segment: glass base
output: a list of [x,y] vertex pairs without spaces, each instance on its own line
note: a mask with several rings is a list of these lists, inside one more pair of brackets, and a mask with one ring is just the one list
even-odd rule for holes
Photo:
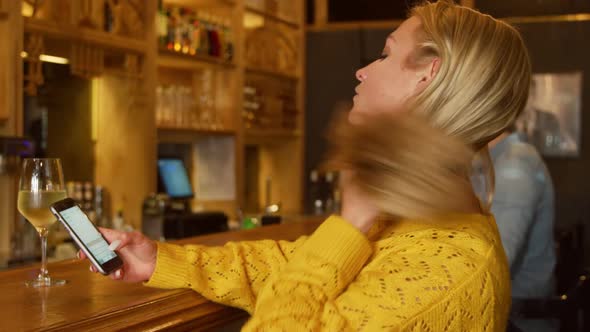
[[38,277],[37,279],[29,280],[24,283],[29,287],[37,288],[40,287],[44,287],[61,286],[66,284],[68,282],[65,280],[55,279],[48,277],[42,278],[44,277]]

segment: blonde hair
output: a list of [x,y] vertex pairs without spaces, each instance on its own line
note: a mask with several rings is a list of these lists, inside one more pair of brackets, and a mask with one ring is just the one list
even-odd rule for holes
[[332,148],[327,168],[354,170],[353,183],[360,188],[381,211],[391,216],[418,219],[435,217],[442,213],[466,211],[472,207],[474,200],[467,174],[473,157],[473,150],[457,138],[451,137],[439,129],[433,128],[424,119],[409,113],[393,116],[384,113],[363,117],[362,123],[352,124],[344,118],[337,119],[333,123],[330,133]]
[[419,64],[438,57],[441,62],[440,69],[429,86],[412,100],[410,108],[426,117],[433,126],[443,129],[447,134],[459,138],[476,150],[483,148],[512,124],[525,107],[527,101],[531,77],[531,65],[526,47],[518,31],[508,24],[468,8],[458,6],[447,0],[442,0],[435,3],[427,2],[412,9],[410,13],[421,20],[421,30],[418,36],[418,47],[409,61]]
[[443,0],[435,3],[426,2],[413,8],[409,15],[419,18],[421,22],[418,47],[410,58],[410,62],[418,65],[436,58],[440,58],[441,64],[440,69],[433,80],[425,90],[411,101],[411,109],[426,116],[432,125],[442,129],[448,134],[459,138],[478,151],[478,160],[484,169],[487,180],[487,193],[482,193],[481,198],[485,209],[489,209],[492,203],[494,188],[494,172],[487,144],[512,125],[526,106],[531,79],[531,65],[527,49],[521,36],[515,28],[506,23],[465,7],[458,6],[447,0]]
[[330,159],[332,166],[354,170],[354,182],[386,213],[399,217],[422,218],[446,212],[470,210],[468,204],[473,204],[473,190],[468,180],[475,154],[487,166],[488,192],[482,207],[486,210],[491,203],[493,192],[493,170],[486,145],[510,126],[526,106],[531,77],[530,60],[524,43],[519,33],[510,25],[470,9],[456,5],[447,0],[442,0],[435,3],[426,2],[413,8],[409,14],[420,19],[422,25],[417,34],[418,45],[408,60],[409,66],[420,66],[431,63],[437,57],[441,63],[438,73],[424,90],[408,102],[409,114],[398,116],[377,116],[375,121],[368,117],[358,124],[344,124],[340,122],[332,133],[333,152]]

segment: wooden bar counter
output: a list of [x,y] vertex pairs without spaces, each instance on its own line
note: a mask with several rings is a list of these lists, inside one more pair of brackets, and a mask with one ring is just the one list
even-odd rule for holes
[[[247,314],[243,311],[210,302],[192,290],[162,290],[149,288],[142,285],[114,281],[99,274],[88,272],[89,261],[69,260],[48,265],[48,269],[53,278],[69,280],[65,286],[38,289],[26,287],[23,281],[37,277],[39,265],[0,272],[0,331],[188,331],[216,329],[234,321],[245,318]],[[311,234],[322,221],[310,220],[302,222],[295,222],[262,227],[251,230],[221,233],[185,239],[176,243],[188,244],[221,245],[229,241],[243,241],[263,239],[293,240],[303,235]]]

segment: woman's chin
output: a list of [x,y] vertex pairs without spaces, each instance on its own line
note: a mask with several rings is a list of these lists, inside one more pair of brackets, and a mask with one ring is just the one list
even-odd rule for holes
[[355,110],[354,106],[353,108],[348,114],[348,119],[349,123],[353,124],[357,124],[361,123],[364,116],[364,115],[361,111]]

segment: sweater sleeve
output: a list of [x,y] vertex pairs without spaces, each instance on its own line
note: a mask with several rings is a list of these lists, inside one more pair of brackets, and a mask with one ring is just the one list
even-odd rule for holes
[[158,243],[157,259],[155,271],[145,285],[151,287],[171,289],[180,288],[191,288],[210,300],[227,305],[243,309],[251,313],[254,308],[258,294],[263,285],[286,264],[297,249],[306,241],[306,237],[302,237],[293,242],[268,240],[244,242],[231,242],[221,247],[211,247],[196,245],[187,245],[183,246],[164,243]]
[[367,238],[356,229],[341,218],[332,215],[295,254],[277,276],[273,277],[260,293],[253,316],[245,327],[245,331],[262,330],[268,328],[288,330],[316,330],[320,328],[336,331],[341,331],[350,329],[345,318],[337,313],[338,309],[335,304],[335,300],[355,278],[370,256],[372,252],[371,246]]

